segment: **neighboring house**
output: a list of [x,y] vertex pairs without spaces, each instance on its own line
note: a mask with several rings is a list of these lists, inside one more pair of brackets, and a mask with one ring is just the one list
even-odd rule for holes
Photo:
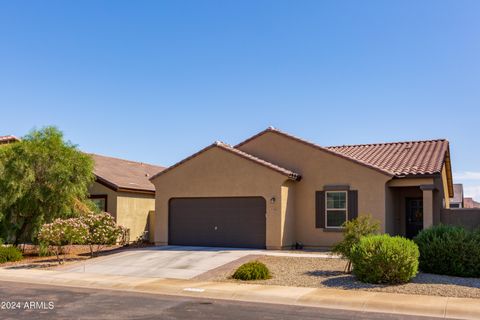
[[96,179],[95,183],[89,188],[90,197],[97,205],[102,210],[108,212],[114,216],[117,223],[124,226],[130,230],[130,241],[133,241],[143,236],[145,231],[148,231],[149,213],[154,210],[155,204],[155,190],[153,185],[149,180],[150,177],[164,169],[164,167],[152,165],[93,154],[91,155],[95,163],[94,172]]
[[454,189],[454,193],[453,197],[450,198],[450,208],[464,208],[464,201],[463,184],[455,184],[453,185]]
[[268,128],[234,147],[221,142],[217,142],[153,176],[151,180],[156,189],[155,244],[189,245],[263,248],[272,249],[288,248],[299,242],[308,247],[330,247],[342,239],[341,226],[345,220],[354,218],[361,214],[370,214],[379,221],[382,232],[413,237],[422,229],[440,222],[440,213],[443,206],[449,209],[449,200],[454,194],[448,140],[439,140],[387,143],[330,147],[323,147],[272,128]]
[[480,208],[480,203],[472,199],[474,198],[466,197],[464,199],[464,208]]
[[8,136],[0,136],[0,145],[7,144],[15,142],[20,141],[17,137],[10,135],[6,135]]
[[[97,205],[101,210],[106,211],[113,215],[117,223],[124,226],[130,230],[130,240],[133,241],[144,235],[144,232],[148,230],[149,213],[154,210],[155,204],[155,190],[153,185],[148,179],[165,168],[163,167],[125,160],[92,154],[95,163],[94,172],[96,179],[95,183],[89,188],[90,197]],[[6,136],[0,136],[0,145],[16,142],[21,140],[13,136],[10,135]]]

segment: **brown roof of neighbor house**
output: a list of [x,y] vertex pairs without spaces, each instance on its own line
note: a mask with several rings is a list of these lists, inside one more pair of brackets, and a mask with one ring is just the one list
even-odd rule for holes
[[216,147],[239,156],[263,166],[270,169],[278,172],[288,177],[289,179],[297,181],[301,180],[301,175],[290,170],[284,168],[272,163],[259,158],[237,149],[232,146],[222,142],[216,140],[216,142],[194,154],[186,158],[172,166],[158,173],[149,179],[151,180],[175,168],[210,149]]
[[440,174],[444,164],[446,165],[449,190],[449,194],[453,197],[453,181],[452,177],[448,141],[444,139],[420,141],[399,142],[371,144],[351,145],[324,147],[318,145],[289,134],[272,127],[270,127],[265,130],[240,143],[235,146],[235,149],[250,141],[268,132],[276,133],[297,141],[352,161],[365,166],[376,170],[388,175],[398,177]]
[[0,144],[4,144],[14,142],[21,140],[16,137],[12,135],[8,135],[6,136],[0,136]]
[[97,182],[101,183],[112,189],[119,191],[134,191],[155,192],[155,188],[149,180],[150,177],[165,169],[164,167],[160,166],[126,160],[110,157],[94,154],[90,154],[95,162],[94,171]]

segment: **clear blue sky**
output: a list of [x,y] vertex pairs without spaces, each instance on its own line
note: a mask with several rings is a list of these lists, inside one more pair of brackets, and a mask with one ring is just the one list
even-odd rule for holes
[[65,132],[66,137],[86,151],[169,166],[217,139],[234,144],[271,125],[323,145],[349,144],[417,139],[445,138],[450,139],[454,171],[468,186],[467,194],[480,196],[480,1],[195,1],[0,1],[0,134],[25,135],[31,128],[55,125]]

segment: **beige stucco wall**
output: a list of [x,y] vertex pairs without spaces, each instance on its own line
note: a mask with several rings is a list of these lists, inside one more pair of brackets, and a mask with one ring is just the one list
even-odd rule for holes
[[107,212],[109,212],[116,220],[117,216],[117,192],[97,182],[93,183],[88,190],[88,191],[90,195],[107,195]]
[[[278,249],[286,245],[283,235],[282,224],[284,227],[285,209],[289,207],[282,199],[282,194],[285,195],[287,191],[281,187],[288,178],[284,175],[226,151],[217,147],[213,147],[184,163],[178,167],[159,176],[152,181],[156,188],[155,244],[164,245],[168,244],[168,209],[170,199],[180,197],[229,197],[262,196],[266,201],[266,247],[272,249]],[[269,200],[273,198],[277,199],[273,203]],[[284,188],[290,188],[287,183]],[[286,232],[288,236],[292,233]]]
[[155,200],[154,195],[147,194],[119,192],[117,200],[117,224],[122,225],[130,229],[130,241],[134,241],[143,235],[144,231],[147,231],[149,212],[155,209]]
[[107,195],[107,210],[116,220],[117,224],[122,225],[130,230],[130,241],[135,241],[138,237],[142,235],[146,228],[148,221],[148,212],[154,210],[155,206],[155,199],[153,194],[134,193],[124,192],[117,192],[97,182],[95,182],[89,189],[89,195]]
[[281,223],[282,223],[281,229],[282,231],[282,246],[285,247],[292,246],[296,242],[295,225],[295,195],[294,193],[296,181],[286,181],[281,187],[281,198],[282,212],[284,212]]
[[315,227],[315,191],[322,190],[325,185],[349,185],[351,189],[358,190],[358,200],[359,214],[370,214],[381,222],[381,230],[385,232],[386,211],[385,198],[386,190],[385,186],[390,177],[377,171],[347,160],[273,132],[268,132],[238,147],[239,149],[302,174],[302,180],[294,185],[295,203],[293,204],[295,209],[295,241],[300,241],[306,246],[330,247],[341,240],[342,234],[337,232],[326,232],[322,229]]
[[399,235],[399,231],[398,227],[400,222],[400,218],[397,214],[397,209],[399,204],[398,202],[398,198],[395,193],[393,188],[388,187],[388,183],[385,187],[385,208],[386,212],[385,217],[385,232],[394,235]]

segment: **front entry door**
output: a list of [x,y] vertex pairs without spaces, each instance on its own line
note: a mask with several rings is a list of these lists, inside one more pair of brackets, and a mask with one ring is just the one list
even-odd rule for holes
[[423,198],[406,198],[406,234],[407,238],[412,238],[416,236],[423,228]]

